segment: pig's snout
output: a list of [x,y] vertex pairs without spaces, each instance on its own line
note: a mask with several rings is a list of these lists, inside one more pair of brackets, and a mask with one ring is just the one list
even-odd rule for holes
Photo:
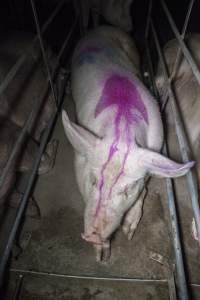
[[88,242],[99,245],[103,245],[101,244],[103,243],[100,236],[97,232],[93,232],[90,234],[81,234],[82,238]]

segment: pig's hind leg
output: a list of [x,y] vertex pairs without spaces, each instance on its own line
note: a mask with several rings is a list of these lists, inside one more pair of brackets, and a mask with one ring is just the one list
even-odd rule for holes
[[128,211],[125,216],[122,227],[122,229],[125,235],[127,236],[128,240],[131,240],[136,229],[138,225],[142,215],[142,211],[144,199],[146,195],[147,190],[144,188],[136,202]]

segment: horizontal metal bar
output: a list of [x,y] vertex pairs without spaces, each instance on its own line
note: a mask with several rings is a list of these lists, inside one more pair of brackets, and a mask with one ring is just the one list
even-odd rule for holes
[[47,71],[48,78],[50,85],[53,97],[56,106],[57,108],[57,99],[53,84],[53,82],[50,70],[49,64],[46,53],[44,46],[43,40],[42,38],[41,31],[40,27],[37,13],[35,5],[34,0],[30,0],[32,8],[34,19],[36,27],[38,37],[42,54],[43,56],[44,63]]
[[[49,122],[47,127],[42,137],[38,153],[36,158],[34,162],[33,168],[32,170],[26,186],[25,192],[20,203],[14,223],[10,233],[8,239],[7,243],[0,261],[0,285],[4,284],[3,283],[3,278],[4,272],[14,241],[20,222],[27,204],[32,187],[36,177],[41,158],[44,151],[49,137],[54,124],[55,120],[57,116],[57,110],[52,118]],[[59,106],[60,106],[62,102],[62,98],[60,99],[59,100]],[[65,84],[65,81],[63,77],[62,80],[63,84]]]
[[[184,267],[182,248],[178,220],[176,207],[175,202],[175,195],[173,187],[172,179],[166,177],[166,181],[167,195],[169,212],[172,237],[173,246],[174,250],[175,257],[176,267],[177,272],[178,290],[180,297],[181,300],[186,299],[184,300],[189,299],[188,294],[186,281],[186,277]],[[154,76],[153,72],[151,56],[150,55],[148,43],[147,39],[146,38],[147,55],[149,68],[150,78],[152,82],[153,90],[153,91],[156,97],[158,94],[154,80]],[[156,33],[153,27],[154,40],[155,38],[156,46],[157,50],[159,50],[160,45],[159,45]],[[166,143],[164,143],[163,152],[164,155],[168,156],[168,153]],[[152,28],[152,24],[151,22],[151,26]]]
[[23,274],[28,274],[40,276],[48,276],[64,278],[73,279],[80,279],[93,280],[112,281],[130,282],[141,283],[152,283],[165,284],[167,283],[167,279],[142,279],[138,278],[122,277],[111,276],[109,277],[102,277],[96,276],[82,275],[62,274],[49,272],[45,272],[28,270],[12,268],[11,267],[10,272],[13,272]]
[[[35,44],[38,38],[38,36],[36,35],[32,42],[30,46],[26,51],[17,61],[13,66],[5,77],[3,81],[0,85],[0,95],[3,93],[8,86],[9,84],[16,75],[19,70],[25,61],[28,56],[28,54],[32,48]],[[66,1],[64,0],[60,2],[59,1],[56,8],[53,12],[49,18],[45,23],[42,28],[42,33],[44,33],[47,29],[48,27],[56,16]]]
[[193,73],[199,84],[200,86],[200,72],[191,54],[181,36],[171,15],[164,0],[160,0],[164,11],[166,16],[168,20],[172,30],[176,38],[180,45],[181,49],[193,72]]
[[[169,79],[166,67],[164,62],[164,58],[159,44],[157,35],[153,24],[151,20],[151,25],[153,34],[158,52],[160,61],[162,66],[163,72],[169,93],[171,108],[173,113],[175,124],[176,131],[178,139],[179,145],[180,150],[183,161],[185,162],[189,161],[190,155],[191,157],[191,152],[189,148],[189,144],[186,136],[180,115],[180,113],[177,106],[176,101]],[[198,241],[200,247],[200,211],[198,199],[197,179],[194,173],[190,170],[186,175],[190,196],[192,204],[193,211],[196,227],[197,229]]]

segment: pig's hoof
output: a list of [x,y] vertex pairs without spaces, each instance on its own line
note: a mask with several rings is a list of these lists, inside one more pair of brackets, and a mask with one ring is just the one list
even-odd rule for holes
[[56,140],[52,140],[54,141],[49,142],[46,148],[46,150],[41,159],[40,165],[38,170],[38,174],[40,175],[48,173],[53,167],[55,162],[56,155],[58,146],[58,141]]
[[97,262],[107,262],[109,260],[111,252],[110,249],[110,241],[106,241],[105,243],[104,241],[102,245],[95,245],[96,259]]

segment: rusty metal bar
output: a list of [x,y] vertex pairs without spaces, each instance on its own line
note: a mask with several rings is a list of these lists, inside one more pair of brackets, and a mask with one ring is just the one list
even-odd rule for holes
[[[19,70],[25,61],[27,57],[29,52],[32,48],[36,42],[38,38],[38,36],[36,35],[31,44],[29,48],[27,49],[26,53],[21,56],[13,66],[10,70],[6,76],[4,80],[0,85],[0,96],[8,86],[9,84],[16,75]],[[62,7],[64,5],[65,1],[64,0],[60,2],[59,2],[56,8],[43,26],[42,29],[42,33],[44,33],[47,29]]]

